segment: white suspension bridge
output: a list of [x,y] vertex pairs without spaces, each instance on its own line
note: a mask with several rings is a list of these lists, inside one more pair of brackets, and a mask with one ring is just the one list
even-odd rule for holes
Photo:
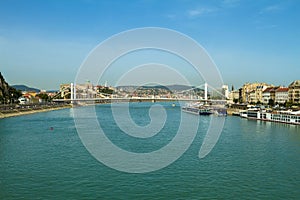
[[[77,94],[76,88],[75,84],[71,83],[70,88],[70,99],[53,99],[54,102],[64,102],[77,103],[84,102],[89,103],[96,102],[123,101],[121,102],[136,101],[190,101],[205,102],[215,104],[226,104],[226,99],[223,93],[211,86],[206,83],[202,84],[202,85],[185,90],[173,93],[172,97],[162,97],[157,95],[147,96],[135,96],[131,97],[121,96],[115,96],[111,94],[99,93],[104,97],[93,97],[93,95],[88,95],[88,93],[92,94],[94,91],[86,91],[85,95],[81,95]],[[208,88],[210,88],[212,92],[217,94],[219,98],[208,98],[209,94]],[[199,88],[199,89],[204,88],[204,93],[203,97],[199,95],[195,94],[195,90]],[[189,95],[182,95],[189,93]],[[81,96],[87,96],[84,98]]]

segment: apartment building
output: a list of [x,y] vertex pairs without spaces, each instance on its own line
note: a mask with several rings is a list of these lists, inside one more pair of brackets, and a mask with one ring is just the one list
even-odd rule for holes
[[288,94],[289,98],[289,101],[293,103],[300,103],[300,80],[297,80],[293,82],[289,85],[288,89],[289,88]]

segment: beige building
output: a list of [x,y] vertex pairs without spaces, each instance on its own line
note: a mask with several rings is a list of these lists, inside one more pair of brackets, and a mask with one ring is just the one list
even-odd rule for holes
[[229,94],[229,103],[234,103],[234,101],[238,101],[239,99],[239,90],[233,90],[235,91],[231,91]]
[[265,104],[269,104],[270,99],[272,99],[272,95],[271,95],[273,88],[274,87],[270,87],[266,89],[265,89],[262,94],[262,103]]
[[283,104],[287,102],[288,102],[289,98],[288,91],[289,93],[289,88],[279,87],[281,88],[276,89],[275,94],[275,103],[278,104]]
[[256,91],[257,90],[253,90],[249,92],[248,95],[248,101],[249,99],[248,103],[255,104],[257,102]]
[[[274,86],[266,83],[247,83],[243,85],[241,93],[242,97],[243,104],[244,103],[253,103],[262,102],[263,100],[263,92],[266,88]],[[251,93],[251,98],[250,96]]]
[[276,90],[280,87],[276,86],[278,87],[269,87],[264,90],[262,94],[262,103],[265,104],[269,104],[270,100],[273,100],[273,103],[275,103],[275,94]]
[[[73,86],[74,89],[73,94],[74,94],[73,98],[79,99],[92,98],[105,98],[108,96],[103,94],[99,92],[99,88],[107,88],[111,90],[113,90],[115,89],[111,87],[99,86],[95,86],[89,82],[87,82],[83,84],[77,84]],[[71,85],[70,83],[68,84],[61,84],[60,87],[61,98],[68,99],[72,98],[71,97]]]
[[300,103],[300,80],[297,80],[293,82],[289,85],[288,89],[289,88],[288,94],[289,98],[289,101],[293,103]]
[[226,99],[229,99],[229,90],[228,85],[223,85],[222,88],[222,93]]

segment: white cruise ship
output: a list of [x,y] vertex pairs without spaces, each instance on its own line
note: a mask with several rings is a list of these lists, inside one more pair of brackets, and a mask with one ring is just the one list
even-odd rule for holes
[[300,125],[300,111],[294,111],[296,112],[288,111],[275,111],[269,112],[265,110],[253,109],[247,109],[249,110],[242,111],[240,112],[240,116],[245,118],[252,119],[260,120],[265,121],[277,122],[291,124]]

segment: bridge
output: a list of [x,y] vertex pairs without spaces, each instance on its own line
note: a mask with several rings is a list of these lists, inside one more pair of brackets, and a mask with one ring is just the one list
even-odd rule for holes
[[129,102],[127,101],[133,102],[137,102],[150,101],[154,102],[163,101],[194,101],[198,102],[215,103],[225,104],[226,102],[226,100],[208,99],[210,100],[199,99],[195,99],[177,98],[155,98],[143,97],[125,98],[112,98],[106,97],[108,98],[94,98],[66,99],[53,99],[53,102],[68,102],[72,103],[81,102]]
[[[141,102],[146,101],[150,102],[163,101],[178,101],[201,102],[211,104],[226,104],[226,100],[222,99],[208,99],[208,87],[212,88],[222,97],[224,97],[224,95],[210,86],[206,83],[205,84],[175,93],[174,97],[169,97],[171,98],[157,96],[147,97],[138,97],[140,96],[129,97],[123,96],[125,97],[116,96],[110,95],[112,94],[106,94],[102,93],[100,94],[104,97],[94,97],[82,98],[78,98],[79,95],[76,93],[76,89],[75,84],[71,83],[70,99],[53,99],[53,102],[65,102],[74,104],[87,103],[118,102]],[[192,94],[188,97],[190,98],[185,97],[181,97],[183,93],[192,92],[197,88],[199,88],[203,87],[204,85],[204,97],[192,95]],[[177,95],[178,97],[175,96]]]

